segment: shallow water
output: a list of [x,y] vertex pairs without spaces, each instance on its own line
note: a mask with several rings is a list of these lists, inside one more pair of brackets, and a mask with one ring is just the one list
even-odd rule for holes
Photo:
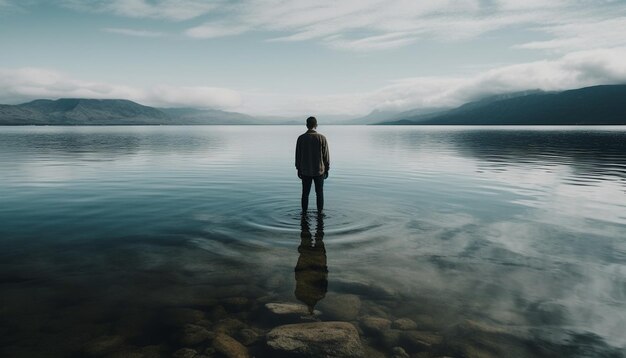
[[[183,346],[213,355],[210,339],[192,345],[180,341],[180,316],[215,333],[226,318],[236,319],[261,336],[247,347],[257,357],[271,356],[261,337],[278,323],[263,306],[269,302],[306,303],[322,313],[301,320],[348,320],[363,329],[363,316],[414,320],[418,331],[438,337],[433,344],[420,346],[404,338],[392,342],[367,328],[359,333],[369,356],[392,356],[391,347],[401,346],[414,356],[496,357],[507,356],[625,356],[626,343],[626,129],[614,127],[575,128],[557,127],[526,128],[325,126],[319,129],[328,139],[331,151],[331,172],[325,184],[326,206],[324,218],[312,211],[303,222],[299,210],[300,185],[293,166],[294,141],[304,128],[292,126],[227,126],[147,127],[1,127],[0,135],[0,357],[154,355],[168,356]],[[346,316],[345,301],[353,308],[355,300],[361,304],[351,317]],[[236,329],[228,333],[239,339],[242,333]]]

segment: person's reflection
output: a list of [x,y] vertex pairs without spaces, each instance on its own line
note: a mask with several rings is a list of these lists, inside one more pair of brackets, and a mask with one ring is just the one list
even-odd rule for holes
[[295,294],[296,298],[307,305],[310,313],[313,314],[315,305],[324,298],[327,291],[328,282],[327,278],[328,274],[326,253],[323,241],[324,231],[323,215],[318,213],[316,229],[314,237],[311,235],[309,218],[306,214],[301,217],[301,242],[298,248],[299,256],[295,269],[295,275],[296,283]]

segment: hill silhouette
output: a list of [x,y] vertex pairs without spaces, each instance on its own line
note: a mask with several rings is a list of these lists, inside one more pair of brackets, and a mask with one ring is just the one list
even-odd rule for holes
[[626,85],[602,85],[558,92],[549,92],[533,91],[507,95],[500,95],[468,103],[456,108],[441,112],[422,115],[408,116],[396,120],[379,123],[380,124],[429,125],[621,125],[626,124]]

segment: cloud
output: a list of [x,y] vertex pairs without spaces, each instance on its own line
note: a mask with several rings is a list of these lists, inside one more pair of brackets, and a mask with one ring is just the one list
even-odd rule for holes
[[100,12],[111,13],[120,16],[135,18],[146,18],[161,19],[179,21],[192,19],[210,12],[219,5],[220,1],[186,0],[81,0],[62,0],[62,5],[81,11]]
[[563,51],[620,46],[626,46],[626,38],[623,29],[626,29],[626,16],[602,20],[583,21],[572,23],[566,23],[540,28],[545,32],[550,34],[554,37],[549,40],[528,42],[515,46],[515,48],[522,49],[531,49]]
[[0,70],[0,101],[7,103],[16,103],[36,98],[80,97],[99,98],[126,98],[150,105],[178,107],[183,106],[226,109],[253,114],[299,116],[312,113],[321,115],[358,116],[376,109],[399,111],[420,108],[456,106],[484,96],[533,89],[552,91],[569,89],[602,84],[626,83],[626,48],[603,49],[574,52],[553,60],[545,60],[498,67],[480,72],[472,76],[460,77],[423,77],[398,79],[377,90],[367,92],[319,95],[272,93],[271,88],[261,91],[240,92],[228,89],[205,86],[184,86],[158,85],[147,88],[139,88],[130,86],[77,80],[59,72],[43,69],[29,68]]
[[574,52],[553,60],[544,60],[498,67],[480,72],[472,76],[462,77],[425,77],[409,78],[393,81],[388,85],[374,91],[359,93],[318,96],[269,94],[265,93],[243,93],[242,111],[253,113],[299,115],[311,113],[351,116],[363,115],[375,109],[399,111],[417,108],[448,107],[456,106],[489,95],[535,89],[554,91],[570,89],[602,84],[626,83],[626,47],[610,49],[603,49]]
[[231,26],[222,24],[218,25],[214,24],[206,24],[191,28],[185,31],[185,34],[191,37],[198,38],[211,38],[228,36],[240,34],[249,30],[243,26]]
[[129,99],[143,104],[157,106],[190,106],[200,108],[215,108],[226,109],[240,106],[241,99],[238,92],[228,89],[204,86],[186,87],[163,85],[159,85],[148,88],[140,88],[124,85],[85,81],[72,78],[66,74],[46,69],[34,68],[0,69],[0,98],[3,103],[19,103],[39,98],[60,98],[65,97],[98,98],[102,99],[113,98]]
[[101,31],[117,34],[130,36],[141,37],[161,37],[165,35],[163,32],[159,32],[147,30],[134,29],[124,28],[105,28]]
[[281,34],[269,39],[273,41],[296,41],[317,40],[334,48],[365,51],[398,47],[426,39],[434,39],[442,41],[454,41],[477,37],[488,32],[518,26],[556,37],[550,40],[521,44],[519,48],[541,48],[572,47],[570,36],[581,36],[573,40],[577,49],[590,45],[594,48],[599,47],[596,39],[605,46],[618,46],[624,43],[623,31],[626,6],[621,1],[583,0],[528,1],[498,0],[488,1],[468,0],[413,1],[409,0],[355,0],[345,1],[321,0],[313,2],[304,0],[251,0],[235,5],[221,4],[217,10],[224,15],[215,21],[208,21],[201,25],[188,29],[185,34],[198,38],[210,38],[254,31],[276,32]]
[[146,102],[155,104],[160,106],[185,107],[214,108],[234,108],[240,105],[241,101],[240,94],[236,91],[228,89],[202,86],[189,86],[185,87],[164,85],[159,85],[149,88],[143,93],[146,98]]

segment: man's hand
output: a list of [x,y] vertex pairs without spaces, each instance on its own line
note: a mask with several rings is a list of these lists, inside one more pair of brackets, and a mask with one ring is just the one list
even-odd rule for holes
[[302,175],[301,171],[298,170],[297,173],[298,178],[302,179]]
[[326,179],[327,179],[329,175],[329,171],[327,169],[323,175],[323,178]]

